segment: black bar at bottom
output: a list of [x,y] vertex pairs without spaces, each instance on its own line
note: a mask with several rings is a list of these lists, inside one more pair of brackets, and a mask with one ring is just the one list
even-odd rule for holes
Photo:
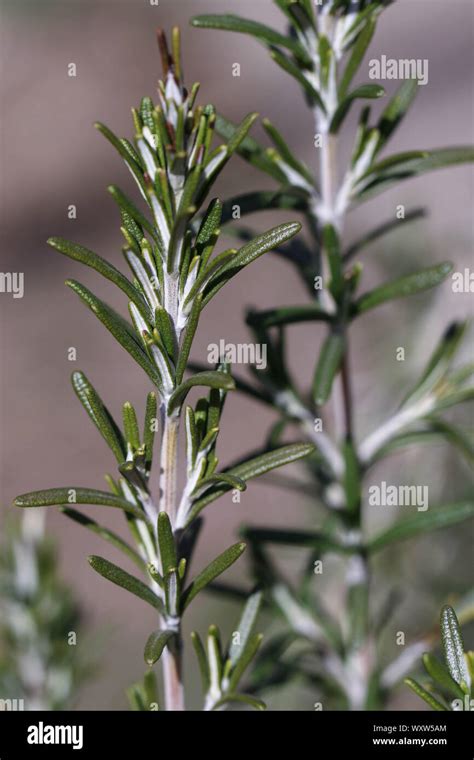
[[199,712],[177,713],[152,712],[146,713],[124,712],[6,712],[0,712],[0,760],[16,760],[25,756],[42,758],[95,757],[99,752],[118,753],[121,758],[130,750],[134,757],[163,755],[172,742],[180,757],[188,747],[192,752],[208,752],[214,756],[238,753],[266,757],[272,749],[284,752],[283,744],[293,753],[328,758],[328,752],[347,757],[394,758],[435,758],[472,759],[474,755],[472,713],[396,712],[288,712],[278,711],[265,713],[237,712],[203,713]]

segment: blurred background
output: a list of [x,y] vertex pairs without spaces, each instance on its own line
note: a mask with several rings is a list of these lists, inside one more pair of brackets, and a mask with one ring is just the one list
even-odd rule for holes
[[[154,29],[179,24],[182,28],[185,71],[188,83],[201,81],[200,102],[212,102],[226,116],[237,121],[253,109],[270,118],[309,165],[314,164],[313,123],[297,87],[250,37],[189,28],[189,16],[206,12],[235,12],[282,28],[282,16],[270,0],[160,0],[157,6],[146,0],[18,0],[1,3],[2,129],[1,160],[1,271],[25,273],[24,299],[0,293],[1,506],[6,513],[15,494],[56,485],[104,487],[103,474],[114,466],[107,449],[77,401],[69,381],[72,370],[83,369],[117,417],[125,399],[141,410],[150,383],[63,282],[68,277],[75,277],[122,311],[125,304],[111,285],[45,246],[46,237],[57,234],[89,247],[122,268],[118,210],[105,189],[112,182],[135,194],[127,170],[92,124],[101,119],[118,135],[132,137],[130,108],[145,94],[154,97],[160,69]],[[473,135],[473,4],[468,0],[399,0],[383,14],[368,57],[428,58],[429,79],[391,145],[392,152],[470,143]],[[473,173],[467,166],[435,172],[401,185],[351,213],[345,232],[345,242],[393,215],[398,204],[428,207],[429,216],[364,251],[364,287],[447,258],[455,261],[458,272],[473,265]],[[101,666],[79,693],[76,707],[95,710],[126,708],[124,689],[143,672],[142,646],[156,621],[144,604],[93,574],[85,557],[96,552],[116,561],[115,550],[50,509],[47,518],[48,532],[58,539],[63,576],[79,597]],[[426,360],[449,320],[466,317],[473,305],[469,294],[453,294],[449,283],[414,300],[399,301],[378,311],[376,319],[364,318],[354,327],[353,351],[357,431],[361,437],[391,413]],[[381,601],[392,587],[401,587],[403,598],[393,620],[393,630],[405,630],[409,639],[431,627],[447,595],[469,589],[472,533],[466,525],[402,545],[378,561],[375,594]],[[292,267],[268,253],[246,270],[214,299],[203,315],[192,358],[204,359],[209,342],[248,342],[243,316],[246,306],[269,307],[306,301],[307,296]],[[233,541],[241,523],[263,523],[312,527],[322,518],[312,500],[282,490],[271,480],[251,485],[237,506],[227,496],[209,507],[195,566],[206,562]],[[391,458],[382,472],[386,482],[429,483],[432,504],[465,497],[473,484],[465,463],[444,447],[425,448]],[[268,410],[236,395],[228,399],[219,448],[223,465],[262,444],[273,416]],[[323,332],[321,327],[289,327],[289,357],[302,388],[308,388]],[[189,613],[188,628],[202,631],[213,621],[231,631],[240,611],[233,603],[206,596]],[[272,187],[271,181],[234,157],[218,189],[222,199],[239,192]],[[313,695],[296,686],[271,696],[272,709],[312,709]],[[246,218],[258,231],[290,218],[279,211]],[[90,507],[88,512],[120,532],[121,515]],[[419,708],[418,701],[402,688],[393,698],[392,708]],[[385,510],[368,516],[368,531],[397,517]],[[357,108],[344,129],[342,164],[350,146]],[[245,559],[226,578],[246,580]],[[405,346],[407,362],[395,362],[396,347]],[[194,662],[189,658],[190,685],[197,682]],[[231,76],[234,62],[241,63],[241,78]],[[469,422],[466,406],[457,414],[465,426]],[[76,63],[77,77],[68,77],[68,63]],[[68,205],[77,207],[77,219],[68,219]],[[396,657],[393,636],[383,644]],[[67,360],[70,347],[76,348],[77,361]],[[337,590],[330,601],[337,614]],[[398,83],[384,82],[390,93]],[[199,704],[197,685],[191,701]],[[298,559],[288,554],[289,568]]]

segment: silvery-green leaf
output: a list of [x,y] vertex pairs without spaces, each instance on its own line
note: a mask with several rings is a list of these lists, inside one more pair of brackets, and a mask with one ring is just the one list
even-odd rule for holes
[[144,658],[147,665],[152,666],[159,660],[165,647],[173,636],[175,636],[175,632],[168,630],[155,630],[149,637],[146,643],[144,651]]
[[111,582],[127,590],[163,613],[163,605],[161,599],[153,592],[140,580],[104,558],[93,555],[87,558],[91,566],[95,571]]
[[435,711],[446,711],[448,708],[441,703],[431,694],[412,678],[405,678],[404,683],[408,686]]
[[458,685],[465,684],[470,685],[470,678],[464,653],[464,648],[462,636],[457,616],[452,607],[445,605],[441,612],[441,630],[445,659],[451,676]]

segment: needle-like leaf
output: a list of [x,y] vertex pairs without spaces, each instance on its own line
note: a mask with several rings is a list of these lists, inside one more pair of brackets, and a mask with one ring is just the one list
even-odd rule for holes
[[146,565],[144,561],[136,551],[116,533],[102,526],[92,519],[77,510],[65,507],[60,509],[63,514],[78,524],[85,527],[106,540],[121,551],[136,564],[139,569],[144,572],[146,571]]
[[83,372],[77,371],[72,373],[71,380],[74,390],[81,403],[91,419],[113,452],[120,465],[126,458],[126,444],[123,435],[108,410],[103,403],[100,397]]
[[426,670],[431,677],[437,684],[457,698],[464,699],[464,692],[441,663],[430,653],[425,653],[423,656],[423,662]]
[[278,45],[288,49],[301,61],[307,64],[311,63],[308,55],[302,45],[291,37],[283,35],[269,27],[263,24],[237,16],[231,14],[219,15],[208,14],[195,17],[191,20],[191,24],[196,27],[237,32],[247,34],[253,36],[267,45]]
[[443,262],[443,263],[430,267],[381,286],[361,296],[355,305],[355,315],[359,315],[365,312],[391,300],[416,294],[432,288],[438,285],[445,280],[452,270],[453,266],[450,262]]
[[181,406],[191,388],[198,386],[204,386],[229,391],[235,388],[234,382],[230,375],[215,371],[208,371],[199,373],[190,377],[179,385],[170,397],[168,404],[168,412],[169,414]]
[[441,630],[445,659],[452,679],[459,685],[470,685],[470,678],[464,653],[464,648],[461,631],[457,617],[452,607],[446,605],[441,612]]
[[233,666],[235,666],[243,654],[246,646],[253,633],[258,615],[261,607],[263,596],[262,591],[257,591],[250,596],[247,601],[235,632],[239,633],[238,637],[233,636],[232,643],[229,650],[229,658]]
[[81,299],[91,310],[111,333],[125,350],[129,353],[148,375],[155,385],[161,388],[161,380],[155,368],[139,343],[130,325],[118,314],[110,307],[91,293],[88,289],[79,283],[73,280],[67,280],[66,284],[79,295]]
[[[315,451],[315,447],[311,444],[288,444],[272,451],[264,453],[245,461],[226,470],[227,474],[235,476],[246,482],[251,479],[262,475],[274,469],[284,465],[289,464],[309,455]],[[228,491],[230,487],[229,485],[223,485],[209,491],[201,497],[195,502],[187,520],[187,526],[195,519],[202,509]]]
[[445,711],[448,709],[417,682],[411,678],[405,678],[404,683],[408,686],[421,698],[435,711]]
[[92,568],[98,573],[111,582],[125,589],[160,611],[163,612],[163,605],[161,599],[148,588],[142,581],[128,573],[118,566],[99,556],[91,555],[88,560]]
[[411,517],[400,521],[390,528],[369,541],[369,551],[374,552],[399,541],[409,539],[415,536],[427,534],[431,531],[457,524],[474,517],[474,502],[465,501],[452,504],[441,508],[433,509],[426,513],[419,512]]
[[169,517],[165,512],[160,512],[158,516],[158,538],[163,574],[164,576],[174,568],[176,568],[178,562],[175,543],[172,529]]
[[316,405],[321,405],[325,404],[329,397],[331,392],[333,382],[339,369],[344,352],[345,341],[344,336],[337,332],[331,332],[326,339],[321,349],[316,369],[313,386],[313,395]]
[[176,633],[171,630],[156,630],[150,634],[145,646],[144,655],[145,662],[151,667],[159,660],[165,647]]
[[214,560],[195,578],[184,592],[182,602],[182,610],[186,609],[197,594],[212,582],[216,578],[231,566],[241,555],[245,549],[245,543],[236,543],[225,551]]
[[130,281],[115,267],[92,251],[84,247],[59,237],[52,237],[47,240],[49,245],[59,252],[96,270],[107,279],[115,283],[137,307],[143,316],[147,318],[149,314],[148,308],[143,298],[140,293]]

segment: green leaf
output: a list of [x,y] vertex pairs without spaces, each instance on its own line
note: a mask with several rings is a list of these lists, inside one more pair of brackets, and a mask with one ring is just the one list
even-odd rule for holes
[[368,547],[370,552],[378,551],[394,543],[427,533],[434,530],[451,526],[474,517],[474,502],[463,501],[423,513],[418,513],[397,523],[390,528],[369,541]]
[[385,144],[399,125],[409,108],[418,90],[418,83],[416,79],[404,81],[395,95],[390,101],[382,113],[377,127],[380,133],[378,150]]
[[284,162],[300,175],[312,186],[314,185],[314,179],[308,168],[295,157],[291,149],[278,129],[271,123],[269,119],[263,118],[262,124],[268,135],[269,135],[282,158]]
[[286,48],[292,52],[299,60],[306,64],[310,64],[311,60],[301,44],[291,37],[283,35],[269,27],[263,24],[237,16],[230,14],[220,15],[208,14],[194,17],[191,21],[192,26],[196,27],[229,31],[252,35],[266,45],[278,45]]
[[357,316],[386,302],[395,299],[419,293],[432,288],[443,282],[452,270],[453,266],[450,262],[443,262],[443,263],[433,266],[383,285],[361,296],[355,304],[355,315]]
[[247,601],[236,629],[239,635],[239,639],[238,643],[234,640],[238,637],[232,637],[232,642],[230,647],[228,656],[232,666],[235,666],[243,654],[246,646],[253,633],[257,618],[261,607],[263,596],[262,591],[257,591],[251,595]]
[[229,681],[229,689],[231,692],[236,690],[242,678],[245,671],[255,657],[263,639],[263,634],[255,634],[249,636],[241,653],[232,670]]
[[322,235],[323,241],[323,246],[328,260],[331,277],[330,286],[330,291],[336,301],[339,303],[344,292],[345,288],[344,274],[342,264],[342,259],[338,235],[333,225],[328,224],[324,226]]
[[93,569],[105,578],[115,584],[127,590],[163,613],[163,605],[161,599],[148,588],[143,582],[107,560],[98,556],[93,555],[88,558],[90,564]]
[[307,304],[309,305],[281,307],[262,311],[252,311],[248,313],[246,321],[251,326],[256,326],[264,329],[275,326],[292,324],[311,321],[323,321],[328,322],[332,320],[332,315],[326,312],[317,304]]
[[181,406],[190,389],[196,386],[202,386],[229,391],[235,388],[234,382],[230,375],[216,371],[207,371],[198,373],[190,377],[178,386],[169,399],[168,408],[168,414],[170,414],[175,410]]
[[376,25],[376,21],[372,18],[367,23],[360,34],[359,34],[349,57],[339,84],[339,98],[342,99],[345,95],[355,75],[361,64],[365,54],[372,39]]
[[242,533],[243,538],[249,541],[260,543],[266,542],[271,543],[293,546],[298,546],[301,548],[311,548],[320,553],[325,552],[332,552],[344,554],[349,554],[358,549],[356,544],[348,546],[339,543],[329,535],[322,532],[309,531],[305,530],[291,530],[264,528],[251,526],[245,529]]
[[258,117],[258,113],[252,112],[246,116],[236,128],[229,140],[227,144],[227,153],[229,157],[237,150],[247,136],[248,133]]
[[155,241],[160,241],[155,228],[150,222],[124,193],[116,185],[110,185],[107,189],[120,208],[128,214],[145,230],[146,230]]
[[[266,452],[236,465],[226,470],[227,474],[235,476],[241,479],[245,482],[253,478],[264,474],[276,468],[296,461],[314,452],[316,448],[311,444],[288,444],[272,451]],[[195,502],[187,520],[187,525],[195,519],[202,509],[225,493],[229,490],[229,486],[220,486],[207,493],[201,497]]]
[[331,332],[327,337],[321,349],[316,369],[313,386],[313,395],[316,405],[323,405],[329,398],[331,391],[333,382],[339,370],[342,359],[344,354],[345,344],[344,336],[336,332]]
[[438,443],[443,440],[458,449],[470,464],[474,465],[474,444],[471,438],[466,435],[464,431],[457,428],[447,423],[443,420],[431,416],[425,419],[427,427],[420,430],[415,430],[404,433],[391,439],[387,444],[377,451],[372,462],[380,460],[393,451],[410,446],[415,445],[434,443]]
[[441,687],[449,692],[455,697],[462,699],[464,699],[464,693],[460,687],[441,663],[430,653],[425,653],[422,658],[426,670],[433,680]]
[[107,279],[115,283],[137,307],[144,318],[150,317],[146,303],[137,288],[116,268],[91,250],[58,237],[52,237],[48,239],[47,243],[56,250],[74,260],[80,262],[102,274]]
[[301,228],[301,224],[297,222],[293,222],[280,225],[258,236],[241,248],[239,250],[231,262],[224,265],[210,281],[205,292],[202,306],[206,305],[209,301],[229,279],[246,266],[254,261],[263,254],[271,250],[285,242],[294,236]]
[[169,517],[166,512],[161,511],[158,516],[158,538],[161,562],[162,563],[163,575],[165,575],[178,565],[178,561],[174,537]]
[[64,507],[60,511],[66,516],[78,524],[85,527],[106,540],[113,545],[131,559],[136,564],[138,568],[144,572],[146,571],[146,564],[137,552],[117,534],[101,525],[92,519],[77,510]]
[[72,373],[71,380],[74,390],[82,405],[98,430],[114,454],[120,465],[126,458],[126,444],[122,434],[110,413],[94,388],[83,372],[77,371]]
[[445,711],[448,709],[434,697],[412,678],[405,678],[404,683],[408,686],[435,711]]
[[191,634],[191,638],[195,651],[198,662],[204,694],[208,691],[210,682],[209,673],[209,669],[205,650],[201,638],[197,632],[193,631]]
[[467,325],[467,322],[453,322],[447,328],[431,356],[420,378],[413,388],[404,400],[403,404],[418,399],[444,377],[449,367],[452,360],[459,348],[465,333]]
[[147,711],[148,709],[145,696],[142,685],[140,683],[136,683],[129,687],[126,691],[127,695],[130,705],[132,711]]
[[190,301],[194,299],[199,292],[203,293],[208,284],[213,278],[218,276],[228,262],[234,263],[236,257],[237,251],[234,247],[224,251],[212,258],[210,262],[202,268],[185,299],[185,308],[187,308]]
[[197,594],[232,565],[241,555],[245,549],[245,543],[236,543],[227,549],[207,566],[190,584],[183,594],[182,611],[186,609]]
[[211,625],[208,630],[207,641],[207,657],[209,665],[210,688],[211,693],[220,692],[223,673],[223,666],[222,651],[220,639],[220,633],[218,627],[214,625]]
[[241,194],[224,201],[223,208],[222,224],[234,221],[232,216],[235,206],[239,207],[241,217],[254,212],[274,209],[302,211],[303,212],[307,211],[308,205],[307,199],[289,188],[284,191],[277,190],[275,191],[259,191]]
[[160,339],[164,346],[169,357],[173,360],[175,359],[176,349],[176,338],[173,323],[169,314],[162,306],[155,309],[155,316],[156,328],[159,334]]
[[136,412],[133,406],[130,402],[125,402],[123,406],[123,422],[126,439],[131,445],[134,450],[139,449],[140,447],[140,437]]
[[155,392],[150,392],[147,397],[143,437],[143,441],[145,448],[146,469],[149,472],[151,468],[153,457],[153,453],[155,434],[155,429],[157,425],[157,398]]
[[179,386],[182,382],[187,365],[191,348],[196,332],[202,305],[202,296],[199,292],[195,297],[191,311],[188,318],[186,329],[180,350],[176,367],[175,378],[175,383]]
[[453,425],[448,424],[444,420],[433,418],[429,418],[430,431],[442,438],[457,449],[466,459],[469,464],[474,465],[474,441],[461,430]]
[[221,223],[223,206],[220,200],[216,198],[211,201],[208,207],[200,225],[198,233],[196,237],[195,245],[197,254],[201,256],[205,249],[210,246],[214,246],[217,240]]
[[[253,138],[247,136],[240,144],[236,152],[251,164],[270,175],[279,182],[286,182],[285,175],[268,156],[266,149]],[[230,140],[237,129],[237,125],[218,114],[216,118],[216,131],[223,139]]]
[[257,710],[262,711],[266,710],[266,704],[261,700],[252,696],[243,694],[228,694],[217,701],[211,710],[216,710],[228,704],[237,703],[247,704]]
[[468,388],[464,388],[458,391],[448,393],[438,398],[436,404],[436,412],[441,411],[462,403],[474,401],[474,387],[470,387]]
[[143,681],[143,689],[146,696],[146,702],[149,707],[153,705],[158,705],[159,700],[158,693],[157,683],[155,674],[151,669],[144,674]]
[[152,666],[159,660],[164,649],[172,637],[176,635],[172,630],[156,630],[150,634],[145,646],[144,653],[144,658],[147,665]]
[[338,131],[343,121],[347,115],[354,100],[359,99],[377,99],[385,95],[385,89],[379,85],[373,84],[366,84],[360,86],[346,96],[339,105],[330,123],[330,132],[334,134]]
[[[375,166],[368,170],[359,184],[360,189],[357,197],[359,201],[366,200],[387,189],[392,185],[400,181],[421,175],[433,170],[474,161],[474,149],[466,145],[466,147],[440,149],[427,152],[414,152],[406,155],[406,161],[402,160],[403,156],[396,156],[390,157],[380,164]],[[387,169],[383,170],[384,165],[388,165]],[[389,165],[393,163],[393,168]]]
[[459,146],[452,148],[441,148],[425,152],[422,157],[412,159],[409,163],[409,167],[410,171],[417,175],[433,170],[443,168],[449,166],[467,163],[472,163],[474,160],[474,148],[471,146]]
[[467,684],[471,683],[464,654],[464,648],[462,636],[457,616],[452,607],[447,605],[442,608],[441,615],[441,630],[445,659],[451,676],[458,685]]
[[73,280],[67,280],[66,283],[72,290],[78,294],[81,299],[91,310],[111,333],[119,343],[134,359],[150,378],[155,385],[161,387],[161,381],[157,371],[142,348],[133,332],[131,327],[128,322],[110,307],[91,293],[88,289],[79,283]]
[[224,472],[220,472],[204,478],[198,482],[191,495],[201,495],[203,491],[213,486],[224,484],[230,488],[242,491],[246,490],[246,483],[241,479]]
[[426,158],[429,154],[427,151],[414,150],[396,154],[392,154],[376,164],[369,166],[365,172],[359,176],[358,182],[361,182],[368,177],[372,177],[376,178],[381,177],[386,174],[390,174],[395,169],[398,174],[405,172],[417,164],[420,159]]
[[405,212],[405,217],[402,219],[392,219],[385,222],[371,230],[353,243],[347,250],[343,258],[346,263],[361,251],[360,250],[374,242],[388,233],[396,229],[398,230],[401,224],[406,224],[422,218],[426,216],[426,210],[420,207]]
[[129,167],[137,183],[141,189],[144,195],[146,195],[146,189],[143,176],[143,172],[138,154],[132,155],[130,150],[126,146],[123,141],[116,137],[116,136],[110,129],[100,122],[96,122],[94,126],[99,130],[113,146],[124,160]]
[[14,505],[20,507],[61,506],[69,506],[78,504],[85,505],[95,505],[115,507],[123,510],[142,520],[147,520],[144,513],[125,499],[103,491],[87,488],[70,486],[70,487],[55,488],[36,491],[23,494],[17,497],[14,501]]
[[276,48],[273,48],[270,54],[273,61],[297,81],[303,89],[310,103],[317,105],[325,113],[325,106],[321,98],[320,94],[311,83],[304,75],[301,67],[292,61],[288,56],[284,55],[281,51]]

